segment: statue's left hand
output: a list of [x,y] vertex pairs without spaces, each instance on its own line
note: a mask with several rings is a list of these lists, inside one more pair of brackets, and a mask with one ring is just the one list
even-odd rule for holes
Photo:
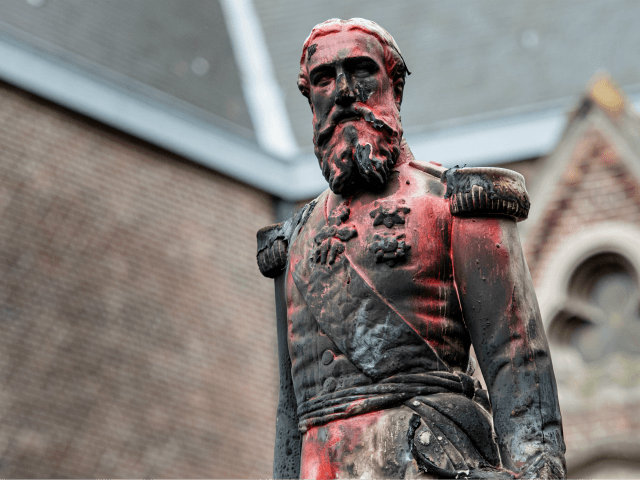
[[536,458],[533,462],[519,473],[516,478],[521,479],[536,479],[540,478],[547,479],[566,479],[566,469],[562,460],[548,453],[543,453]]

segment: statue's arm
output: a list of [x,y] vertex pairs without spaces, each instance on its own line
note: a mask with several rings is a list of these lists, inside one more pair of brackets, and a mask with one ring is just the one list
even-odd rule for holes
[[299,478],[300,470],[300,453],[301,441],[298,426],[297,403],[293,387],[291,372],[291,361],[288,348],[287,335],[287,314],[285,288],[285,271],[289,231],[289,225],[285,223],[263,228],[258,233],[258,250],[257,259],[260,270],[264,276],[274,279],[279,373],[280,371],[279,398],[276,419],[276,434],[274,451],[273,478]]
[[520,478],[564,478],[566,470],[564,458],[565,449],[557,391],[550,355],[531,278],[521,247],[515,218],[506,216],[453,216],[452,233],[452,256],[454,267],[454,276],[464,319],[489,391],[493,412],[495,429],[504,467],[518,473]]
[[291,372],[291,363],[287,341],[287,323],[285,293],[285,274],[280,274],[275,280],[276,309],[278,349],[280,380],[279,399],[276,420],[276,433],[273,470],[273,478],[299,478],[300,470],[300,456],[301,440],[298,425],[297,403],[293,387]]

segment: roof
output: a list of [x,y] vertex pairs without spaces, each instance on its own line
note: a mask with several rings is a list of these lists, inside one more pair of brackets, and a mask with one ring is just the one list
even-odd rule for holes
[[470,0],[450,2],[386,1],[235,0],[175,2],[171,0],[102,2],[98,0],[4,0],[0,32],[0,78],[290,201],[312,196],[326,187],[311,148],[311,112],[295,86],[301,46],[313,25],[332,17],[366,17],[379,23],[394,36],[413,75],[408,78],[402,112],[406,137],[417,158],[437,161],[448,166],[490,164],[543,155],[551,151],[563,131],[566,108],[574,103],[586,80],[601,68],[610,71],[634,101],[640,99],[640,38],[635,33],[634,19],[640,17],[640,4],[632,0],[556,2],[552,0],[475,2]]
[[[224,126],[237,134],[253,138],[253,129],[241,85],[239,70],[236,64],[221,8],[218,2],[197,1],[177,2],[170,0],[147,0],[106,2],[98,0],[7,0],[2,3],[1,31],[60,60],[85,69],[91,69],[100,76],[114,82],[134,80],[147,87],[141,93],[150,97],[159,98],[173,108],[182,108],[192,114],[201,116],[220,127]],[[172,98],[183,101],[171,103]]]

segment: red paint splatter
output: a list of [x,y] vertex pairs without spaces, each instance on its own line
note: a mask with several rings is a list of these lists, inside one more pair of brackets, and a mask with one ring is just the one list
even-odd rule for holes
[[[335,420],[326,425],[310,428],[303,437],[300,478],[328,479],[335,479],[338,475],[345,456],[354,452],[355,448],[361,443],[361,439],[368,429],[384,415],[384,411],[377,411],[345,419]],[[356,408],[359,402],[355,402],[350,408]]]

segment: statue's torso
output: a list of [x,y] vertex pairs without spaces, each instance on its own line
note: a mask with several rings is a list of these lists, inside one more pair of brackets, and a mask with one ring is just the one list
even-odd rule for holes
[[[310,216],[291,241],[286,283],[289,341],[294,386],[299,404],[319,395],[356,386],[371,384],[372,380],[342,354],[331,339],[323,333],[294,282],[292,274],[300,262],[308,262],[313,266],[315,260],[310,258],[320,246],[314,239],[322,229],[330,228],[327,222],[337,224],[336,229],[356,230],[357,234],[343,242],[345,251],[336,256],[346,255],[354,269],[431,347],[450,368],[464,371],[467,365],[470,341],[462,317],[454,285],[450,248],[450,233],[451,217],[448,204],[443,198],[442,184],[436,179],[405,164],[393,175],[385,192],[377,196],[358,196],[346,201],[328,192],[322,194]],[[407,373],[401,364],[396,373]],[[349,208],[348,218],[344,206]],[[341,215],[341,221],[335,221]]]

